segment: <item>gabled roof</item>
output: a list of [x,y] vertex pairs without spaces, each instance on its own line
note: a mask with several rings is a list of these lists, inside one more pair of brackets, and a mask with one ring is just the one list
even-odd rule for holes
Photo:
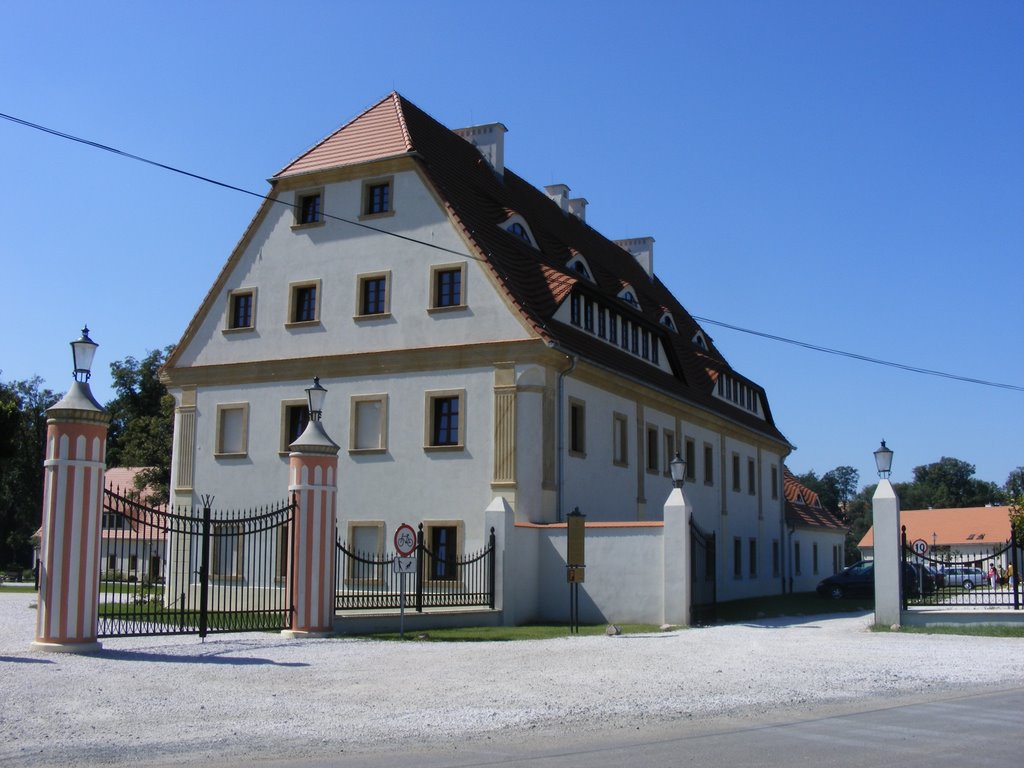
[[[900,526],[906,526],[908,544],[918,539],[923,540],[930,546],[934,543],[945,546],[968,546],[975,545],[995,547],[1005,544],[1010,538],[1009,508],[1004,506],[987,507],[950,508],[900,511]],[[867,532],[857,546],[863,548],[873,548],[873,526]]]
[[798,481],[788,468],[783,465],[783,488],[785,499],[785,511],[787,526],[803,528],[822,528],[844,531],[848,529],[835,514],[823,507],[817,494]]
[[[476,147],[396,93],[391,93],[283,168],[271,180],[272,185],[300,176],[406,155],[417,162],[470,247],[468,256],[484,263],[508,299],[541,340],[592,363],[657,388],[788,445],[788,441],[775,426],[762,388],[745,379],[759,395],[763,418],[714,397],[714,382],[721,371],[736,375],[705,333],[709,348],[703,350],[691,341],[701,328],[657,277],[649,275],[631,254],[558,205],[545,194],[506,168],[497,174]],[[553,319],[558,308],[573,290],[588,295],[647,329],[662,345],[671,375],[598,337]],[[528,222],[536,247],[502,228],[512,211]],[[594,282],[585,279],[567,266],[576,253],[586,258]],[[634,288],[640,310],[616,297],[625,283]],[[666,310],[674,317],[675,331],[659,323]]]

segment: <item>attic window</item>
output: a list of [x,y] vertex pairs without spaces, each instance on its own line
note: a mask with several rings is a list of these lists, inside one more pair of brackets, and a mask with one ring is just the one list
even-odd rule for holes
[[691,340],[694,345],[703,350],[706,351],[709,349],[707,341],[702,332],[698,331]]
[[618,298],[627,303],[639,311],[640,305],[635,293],[631,286],[627,286],[618,294]]
[[518,222],[516,222],[508,227],[508,231],[528,244],[532,244],[531,238],[524,225]]
[[569,264],[567,268],[583,277],[589,281],[593,282],[593,279],[586,263],[582,258],[577,256]]
[[665,312],[661,318],[660,323],[666,327],[674,331],[676,330],[676,326],[672,317],[670,313]]

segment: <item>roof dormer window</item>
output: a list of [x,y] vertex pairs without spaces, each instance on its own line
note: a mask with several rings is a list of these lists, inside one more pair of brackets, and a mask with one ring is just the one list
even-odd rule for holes
[[693,344],[703,351],[708,351],[709,347],[706,339],[704,335],[701,331],[698,331],[691,340]]
[[514,222],[508,229],[509,232],[527,243],[531,243],[530,237],[524,225],[518,222]]
[[675,323],[670,313],[666,311],[663,314],[660,320],[660,323],[671,330],[675,331],[676,327]]
[[592,283],[593,280],[590,269],[584,259],[580,256],[575,256],[568,264],[568,269],[573,272],[581,276]]
[[536,247],[536,243],[529,226],[524,218],[517,213],[512,213],[506,220],[499,225],[509,233],[532,247]]
[[635,292],[631,286],[627,285],[618,293],[618,298],[630,305],[635,309],[640,310],[641,308]]

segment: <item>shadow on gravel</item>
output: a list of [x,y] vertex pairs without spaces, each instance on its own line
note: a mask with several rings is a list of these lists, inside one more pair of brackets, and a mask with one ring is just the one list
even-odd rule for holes
[[52,659],[47,659],[26,657],[6,656],[0,655],[0,662],[24,663],[37,664],[51,664],[55,663]]
[[159,653],[148,651],[114,650],[103,650],[101,655],[104,660],[141,662],[155,662],[185,664],[207,664],[237,666],[253,666],[264,665],[284,667],[306,667],[311,665],[304,662],[279,662],[264,658],[234,657],[217,654],[209,654],[185,655]]

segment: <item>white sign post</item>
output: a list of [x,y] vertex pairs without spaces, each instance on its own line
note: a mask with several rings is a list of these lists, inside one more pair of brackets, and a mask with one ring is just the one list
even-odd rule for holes
[[414,571],[416,560],[412,555],[416,548],[416,532],[410,525],[403,523],[397,529],[394,536],[394,544],[398,555],[393,562],[393,571],[399,574],[400,584],[400,638],[404,639],[404,622],[406,587],[406,576]]

